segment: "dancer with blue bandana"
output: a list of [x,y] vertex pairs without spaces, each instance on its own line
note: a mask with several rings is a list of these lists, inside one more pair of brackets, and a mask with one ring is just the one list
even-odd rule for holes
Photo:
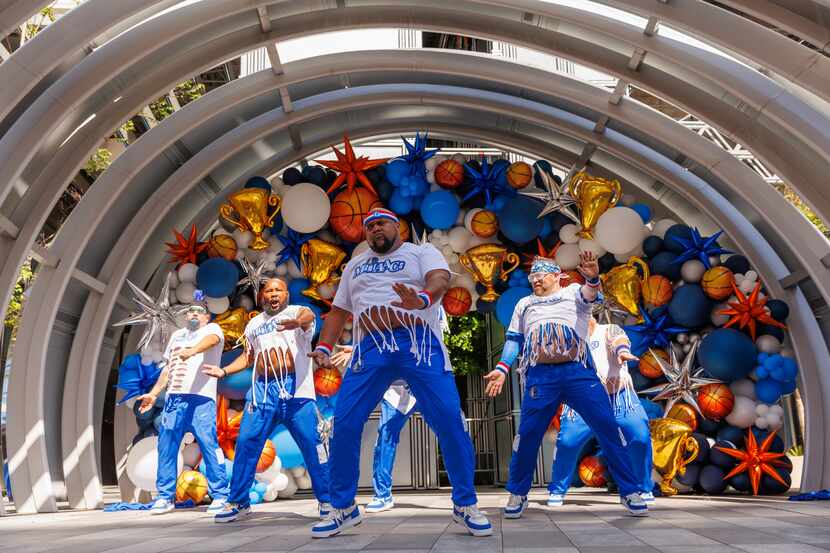
[[534,294],[520,299],[515,308],[500,361],[494,370],[484,376],[488,383],[485,391],[492,397],[500,393],[512,364],[521,353],[519,369],[524,381],[524,389],[519,430],[515,437],[506,490],[511,494],[504,510],[505,518],[520,518],[528,505],[527,496],[531,486],[538,450],[549,423],[563,401],[583,416],[594,430],[605,453],[608,466],[620,489],[621,502],[633,516],[647,516],[647,505],[639,493],[640,483],[635,479],[622,433],[615,420],[610,400],[593,366],[586,344],[592,305],[598,298],[600,286],[598,263],[591,252],[581,254],[579,270],[586,279],[586,285],[572,284],[563,288],[560,284],[562,270],[553,260],[535,257],[529,278]]
[[319,503],[320,517],[326,517],[329,512],[329,469],[327,448],[320,436],[313,378],[309,358],[316,317],[308,307],[288,304],[288,291],[285,282],[278,278],[270,278],[264,284],[261,294],[263,311],[247,323],[245,331],[245,351],[229,365],[223,368],[207,365],[205,372],[213,376],[222,377],[238,372],[254,364],[251,388],[248,393],[235,449],[234,468],[231,478],[229,502],[213,519],[219,523],[230,522],[250,512],[249,491],[255,477],[256,467],[267,438],[273,434],[277,426],[284,424],[298,445],[311,479],[313,492]]
[[[630,352],[630,342],[623,330],[616,324],[600,325],[591,317],[589,324],[589,350],[598,376],[603,383],[610,396],[615,418],[624,435],[632,467],[640,484],[639,490],[646,503],[654,503],[652,475],[652,448],[648,418],[636,394],[626,362],[637,360]],[[547,505],[553,507],[562,506],[577,464],[579,452],[594,432],[580,415],[566,405],[563,411],[554,456],[551,481],[548,487],[550,493]]]
[[224,335],[218,324],[211,323],[203,292],[196,290],[194,301],[186,310],[186,327],[173,333],[164,353],[165,365],[152,391],[137,398],[140,403],[139,410],[142,414],[152,408],[162,390],[168,388],[158,440],[157,498],[149,511],[155,516],[174,510],[180,444],[185,433],[190,432],[194,435],[205,463],[205,473],[212,502],[207,511],[212,514],[224,509],[228,495],[228,485],[224,463],[224,456],[218,444],[216,421],[216,398],[217,380],[203,373],[203,367],[219,362],[224,344]]
[[362,429],[367,419],[391,384],[400,379],[404,380],[418,400],[421,413],[436,434],[453,491],[453,518],[475,536],[492,535],[492,526],[478,509],[474,484],[474,450],[465,426],[460,400],[446,349],[441,338],[440,302],[449,285],[450,273],[442,254],[431,244],[417,245],[400,241],[398,216],[385,209],[371,210],[363,223],[369,249],[353,257],[347,264],[313,356],[318,366],[331,367],[332,344],[337,340],[349,315],[354,315],[354,351],[340,390],[335,411],[330,451],[332,464],[337,467],[331,478],[332,511],[329,517],[312,527],[312,537],[320,538],[333,536],[361,522],[363,516],[354,501],[357,487]]

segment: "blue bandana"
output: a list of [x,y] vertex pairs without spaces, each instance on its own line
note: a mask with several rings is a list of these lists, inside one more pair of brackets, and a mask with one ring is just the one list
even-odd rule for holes
[[562,268],[552,260],[543,258],[536,258],[533,262],[530,273],[560,273]]

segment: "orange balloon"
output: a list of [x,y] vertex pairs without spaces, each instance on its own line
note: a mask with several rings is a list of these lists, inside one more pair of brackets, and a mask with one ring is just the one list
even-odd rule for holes
[[201,504],[208,493],[208,485],[206,477],[198,471],[193,470],[183,472],[177,477],[176,488],[176,502],[183,502],[190,498],[196,505]]
[[711,298],[717,300],[723,300],[729,297],[733,293],[734,275],[731,270],[723,266],[716,266],[706,271],[701,280],[701,285],[705,294]]
[[464,168],[462,164],[452,159],[448,159],[440,163],[436,166],[434,174],[436,183],[445,188],[450,189],[454,189],[458,187],[463,183],[464,177]]
[[704,386],[699,389],[697,399],[701,411],[706,418],[717,421],[730,414],[734,406],[734,395],[728,385],[721,383],[712,383]]
[[662,359],[665,364],[669,365],[669,355],[665,350],[659,349],[648,350],[640,359],[639,368],[640,373],[647,378],[658,378],[664,375],[658,363],[655,359],[653,352]]
[[256,467],[256,472],[261,472],[269,468],[273,463],[276,456],[275,446],[273,444],[270,440],[266,440],[259,460]]
[[341,238],[350,242],[360,242],[364,237],[363,221],[367,214],[375,207],[383,207],[377,196],[365,188],[345,189],[337,195],[332,202],[329,220],[332,230]]
[[642,295],[644,303],[653,307],[658,307],[667,304],[670,300],[673,294],[673,290],[671,282],[665,277],[660,275],[652,275],[642,283]]
[[314,381],[316,393],[324,397],[329,397],[337,393],[342,382],[342,376],[339,370],[335,368],[319,368],[314,371]]
[[451,288],[446,292],[442,300],[442,304],[447,313],[452,316],[460,316],[466,314],[469,310],[472,304],[472,297],[470,292],[465,288],[460,286]]
[[672,406],[667,415],[667,418],[678,420],[685,423],[691,427],[693,431],[697,429],[698,424],[697,413],[690,405],[683,403],[677,403]]
[[605,467],[597,456],[589,455],[583,458],[579,465],[578,472],[580,478],[585,485],[589,487],[601,487],[606,485],[607,479],[605,472]]

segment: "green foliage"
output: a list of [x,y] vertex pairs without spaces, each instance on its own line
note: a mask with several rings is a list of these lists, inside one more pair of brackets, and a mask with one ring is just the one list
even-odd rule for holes
[[96,177],[109,167],[112,162],[112,154],[107,148],[98,148],[96,152],[88,159],[83,169],[92,177]]
[[[205,89],[204,85],[193,80],[188,80],[177,85],[173,91],[180,106],[184,106],[200,97],[205,93]],[[169,116],[174,112],[174,108],[169,99],[167,94],[148,105],[156,120],[159,122]]]
[[33,273],[30,259],[24,263],[14,288],[12,296],[6,313],[5,324],[8,327],[16,328],[23,309],[24,293],[28,287],[33,277]]
[[484,316],[475,311],[459,317],[449,317],[449,331],[444,334],[445,341],[455,373],[460,375],[477,374],[486,371],[486,326]]
[[825,224],[789,185],[782,183],[773,186],[792,204],[826,237],[830,238],[830,230]]

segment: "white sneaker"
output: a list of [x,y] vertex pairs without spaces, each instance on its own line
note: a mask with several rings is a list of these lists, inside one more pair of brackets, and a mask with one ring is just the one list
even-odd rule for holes
[[214,499],[207,509],[206,513],[211,515],[215,515],[223,511],[227,503],[227,499]]
[[153,504],[150,509],[150,515],[160,515],[168,513],[175,509],[175,505],[173,502],[163,498],[158,498]]
[[394,502],[391,496],[387,498],[380,498],[376,497],[364,507],[365,512],[370,513],[377,513],[392,509],[394,506]]
[[453,505],[453,518],[454,522],[464,525],[470,534],[476,537],[484,537],[492,535],[492,528],[491,524],[485,515],[479,511],[477,505],[462,506]]
[[249,505],[245,506],[236,505],[226,502],[222,509],[214,515],[214,522],[219,523],[228,523],[237,520],[240,516],[244,516],[249,514],[251,510]]
[[319,502],[318,504],[319,516],[321,520],[325,519],[329,515],[333,508],[330,503]]
[[508,519],[517,519],[521,517],[528,504],[527,496],[520,496],[512,493],[509,498],[506,506],[504,509],[504,517]]
[[648,506],[639,493],[632,493],[626,496],[620,498],[621,502],[632,516],[648,516]]
[[312,538],[326,538],[334,536],[351,527],[359,525],[362,521],[362,516],[358,506],[354,504],[346,509],[339,509],[333,508],[326,518],[315,524],[312,528]]
[[550,507],[556,507],[564,505],[564,495],[556,493],[550,493],[546,504]]
[[650,492],[645,492],[647,493],[642,493],[640,494],[643,500],[649,505],[656,503],[656,500],[654,495]]

